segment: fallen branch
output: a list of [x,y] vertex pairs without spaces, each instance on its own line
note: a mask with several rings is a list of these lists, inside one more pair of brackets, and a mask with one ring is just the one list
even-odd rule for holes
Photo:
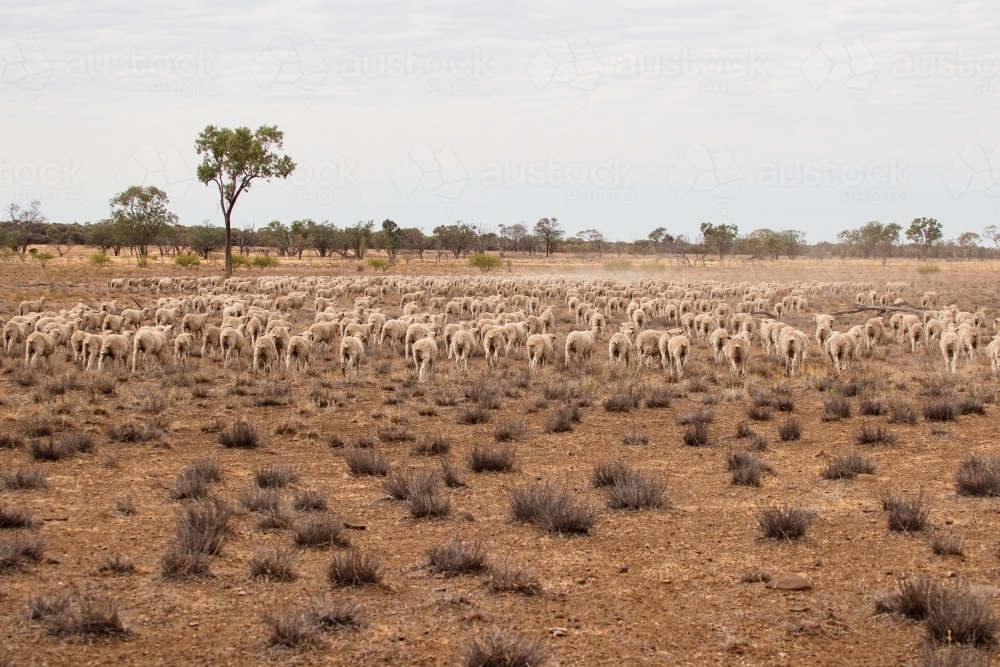
[[882,316],[889,312],[908,312],[922,315],[927,309],[920,308],[906,303],[890,306],[860,306],[847,310],[830,313],[833,316],[837,316],[872,311],[879,311]]

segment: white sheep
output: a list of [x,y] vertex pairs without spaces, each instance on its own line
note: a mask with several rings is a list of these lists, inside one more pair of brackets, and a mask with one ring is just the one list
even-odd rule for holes
[[36,366],[38,360],[43,359],[48,363],[50,358],[57,349],[55,338],[48,334],[36,331],[29,334],[26,342],[25,361],[25,365]]
[[502,328],[498,327],[487,330],[483,336],[483,347],[487,363],[490,367],[495,366],[498,362],[500,353],[506,346],[506,331]]
[[227,326],[220,329],[219,342],[220,348],[223,353],[224,361],[224,368],[228,368],[231,362],[235,359],[239,359],[246,346],[246,341],[242,333],[236,328]]
[[103,372],[105,364],[109,358],[114,363],[121,362],[125,364],[132,349],[132,344],[131,333],[123,334],[112,334],[104,336],[101,346],[99,355],[98,370]]
[[412,355],[418,377],[418,382],[423,382],[426,376],[433,375],[434,365],[438,355],[438,350],[437,343],[435,339],[435,334],[432,330],[424,337],[414,342],[412,346]]
[[676,375],[677,379],[682,379],[683,370],[690,353],[690,341],[688,337],[684,335],[677,335],[670,338],[667,344],[667,349],[670,363],[665,369],[672,368],[672,372]]
[[941,335],[939,346],[945,363],[946,371],[954,374],[956,371],[956,365],[961,349],[961,345],[957,331],[952,328],[950,328]]
[[272,335],[266,334],[258,337],[253,344],[252,349],[253,363],[252,368],[255,373],[260,368],[269,373],[273,370],[273,366],[280,358],[276,343],[276,338]]
[[547,333],[549,334],[533,334],[527,338],[527,351],[529,359],[529,371],[533,371],[537,367],[545,365],[554,355],[554,349],[553,344],[556,339],[555,334]]
[[300,371],[304,372],[308,370],[308,365],[312,347],[309,334],[306,332],[302,335],[292,336],[289,341],[285,355],[285,361],[286,369],[290,370],[294,367],[296,372]]
[[578,360],[582,358],[589,360],[598,339],[599,330],[595,329],[588,331],[572,331],[567,335],[565,345],[565,362],[567,366],[570,364],[571,360]]
[[364,344],[361,339],[353,336],[349,336],[342,339],[339,348],[339,357],[342,374],[346,376],[348,370],[352,368],[359,372],[360,362],[364,354]]
[[136,372],[138,359],[140,354],[151,357],[160,364],[159,355],[167,346],[172,327],[166,327],[163,331],[149,328],[143,329],[137,332],[133,340],[132,369],[133,373]]
[[749,334],[743,333],[739,333],[727,340],[723,348],[723,358],[729,361],[733,374],[739,377],[745,376],[746,370],[751,348],[751,339]]
[[185,364],[189,357],[191,349],[194,343],[193,335],[189,333],[181,333],[174,340],[174,362],[177,363]]
[[715,358],[717,362],[721,362],[725,359],[724,350],[730,339],[729,333],[725,328],[719,327],[712,332],[709,337],[709,341],[714,353]]
[[42,296],[38,301],[24,301],[20,302],[19,307],[18,314],[24,316],[30,313],[39,313],[43,312],[46,297]]

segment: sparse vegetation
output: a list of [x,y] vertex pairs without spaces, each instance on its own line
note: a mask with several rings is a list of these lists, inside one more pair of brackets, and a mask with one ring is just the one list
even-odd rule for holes
[[810,522],[815,518],[814,512],[799,507],[789,506],[770,506],[761,509],[757,514],[756,519],[759,527],[764,537],[789,541],[804,537]]
[[955,478],[956,491],[958,495],[978,497],[991,497],[1000,496],[1000,456],[988,454],[984,455],[974,454],[960,461]]
[[518,521],[534,523],[547,532],[562,534],[587,534],[596,523],[599,511],[584,501],[578,501],[569,489],[558,487],[551,482],[546,481],[513,488],[510,494],[510,505],[513,518]]
[[854,479],[860,474],[875,474],[877,467],[874,459],[865,457],[856,451],[850,450],[834,457],[823,471],[822,476],[826,479]]

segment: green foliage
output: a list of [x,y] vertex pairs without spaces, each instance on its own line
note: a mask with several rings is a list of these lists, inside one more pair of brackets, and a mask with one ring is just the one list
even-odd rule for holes
[[485,254],[474,254],[468,258],[468,264],[472,267],[477,268],[483,273],[488,273],[493,269],[502,265],[502,259],[497,256],[483,253]]
[[940,273],[942,269],[937,265],[930,264],[926,265],[921,265],[916,268],[917,272],[924,275]]
[[252,266],[262,270],[266,268],[279,266],[279,261],[275,258],[264,255],[260,255],[254,257],[250,262]]
[[200,259],[194,255],[178,255],[174,257],[174,264],[183,268],[191,268],[200,265]]
[[219,227],[214,226],[205,221],[202,225],[191,227],[188,231],[187,237],[189,248],[204,259],[208,259],[211,252],[217,251],[223,248],[225,244],[225,230]]
[[[234,129],[220,128],[209,125],[200,134],[195,143],[197,154],[203,156],[203,162],[197,167],[197,178],[204,184],[215,183],[218,189],[226,229],[231,230],[232,211],[240,195],[250,189],[254,180],[261,179],[268,181],[274,178],[287,178],[295,168],[295,164],[289,156],[280,156],[276,153],[283,145],[283,133],[275,126],[261,126],[254,132],[245,126]],[[231,273],[232,265],[231,244],[226,243],[226,271]]]
[[454,225],[443,225],[433,228],[433,236],[435,241],[439,247],[450,250],[453,254],[455,259],[458,259],[463,251],[466,251],[475,239],[475,232],[470,225],[465,224],[461,221],[457,221]]
[[42,267],[44,268],[47,261],[53,259],[54,255],[50,252],[44,251],[39,252],[33,248],[29,251],[33,259],[39,261]]
[[738,228],[736,225],[722,224],[717,225],[707,222],[700,224],[700,230],[706,246],[717,252],[721,260],[731,247],[738,235]]
[[913,220],[905,233],[906,238],[912,243],[920,248],[921,256],[924,259],[932,245],[943,238],[943,232],[941,224],[934,218],[921,217]]
[[89,259],[90,263],[96,265],[100,266],[107,265],[111,260],[106,253],[102,252],[98,252],[90,255]]
[[557,245],[563,240],[565,233],[559,224],[556,218],[541,218],[534,226],[534,230],[535,236],[545,245],[546,258],[555,252]]
[[177,223],[178,219],[176,215],[168,210],[169,198],[165,192],[154,186],[132,186],[111,199],[112,218],[117,229],[124,242],[135,247],[139,256],[145,258],[148,254],[148,249],[168,227]]
[[252,261],[247,257],[242,255],[234,255],[231,259],[231,263],[234,269],[240,267],[240,266],[249,267]]
[[371,257],[367,259],[367,264],[374,270],[380,270],[385,272],[389,265],[389,261],[386,259],[378,257]]

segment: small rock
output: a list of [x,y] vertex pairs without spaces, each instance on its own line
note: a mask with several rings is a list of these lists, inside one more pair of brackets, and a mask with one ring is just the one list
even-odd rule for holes
[[187,624],[191,627],[196,627],[200,625],[199,621],[192,621]]
[[627,566],[624,566],[619,568],[619,574],[624,574],[628,573],[629,569]]
[[779,590],[787,590],[792,591],[805,590],[811,588],[810,582],[804,577],[795,573],[786,573],[775,576],[769,584],[770,587]]
[[455,513],[457,514],[455,515],[467,521],[474,522],[475,518],[473,514],[466,510],[461,510]]
[[869,483],[877,482],[879,478],[875,475],[866,473],[861,473],[857,475],[857,481]]
[[568,633],[568,628],[556,627],[549,629],[553,637],[565,637]]
[[805,605],[796,605],[789,608],[790,611],[795,612],[805,612],[809,611],[810,607]]
[[365,530],[366,526],[364,522],[358,520],[350,519],[345,519],[344,524],[346,528],[357,530]]

